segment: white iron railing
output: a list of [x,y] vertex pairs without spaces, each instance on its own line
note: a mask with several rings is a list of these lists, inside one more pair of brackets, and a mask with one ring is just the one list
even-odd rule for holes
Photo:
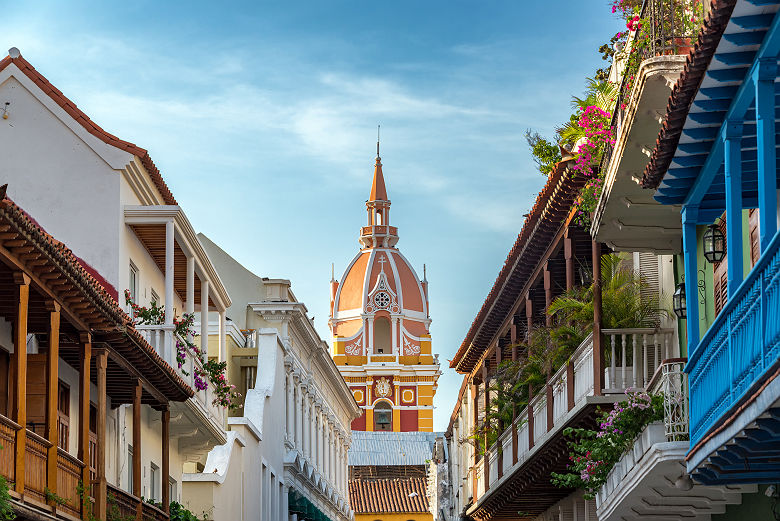
[[674,329],[639,328],[631,329],[608,329],[602,330],[604,337],[605,359],[608,363],[605,374],[605,393],[622,393],[628,388],[640,389],[645,388],[662,361],[672,356]]

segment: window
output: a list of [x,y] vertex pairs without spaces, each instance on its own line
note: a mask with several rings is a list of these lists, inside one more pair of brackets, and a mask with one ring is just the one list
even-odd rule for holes
[[171,502],[176,501],[178,502],[177,487],[177,483],[175,479],[171,478],[169,478],[169,499]]
[[139,270],[131,260],[129,266],[129,272],[128,289],[133,302],[138,303]]
[[70,403],[70,390],[68,386],[59,380],[58,395],[58,447],[68,451],[69,437]]
[[149,495],[152,500],[157,501],[161,499],[158,492],[160,477],[160,473],[159,468],[152,462],[150,465],[150,488]]
[[378,402],[374,407],[374,431],[392,431],[392,406],[386,402]]
[[378,317],[374,320],[373,343],[374,341],[374,346],[373,354],[392,354],[392,343],[391,339],[392,335],[390,321],[384,317]]

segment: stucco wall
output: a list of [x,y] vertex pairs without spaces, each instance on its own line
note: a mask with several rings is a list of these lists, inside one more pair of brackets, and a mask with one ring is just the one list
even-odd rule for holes
[[[14,76],[0,83],[0,98],[9,102],[10,119],[0,121],[0,149],[3,159],[0,163],[0,180],[9,184],[8,195],[36,220],[46,231],[65,243],[79,256],[99,271],[108,281],[117,281],[118,253],[116,247],[119,218],[118,205],[120,172],[113,169],[83,140],[59,119]],[[13,68],[9,66],[0,80]],[[128,162],[131,156],[125,152]]]

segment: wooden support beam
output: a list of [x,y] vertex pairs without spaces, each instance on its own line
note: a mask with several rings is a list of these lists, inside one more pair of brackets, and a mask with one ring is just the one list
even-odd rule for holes
[[[471,388],[471,392],[473,412],[473,434],[476,435],[479,427],[479,416],[478,412],[479,408],[478,397],[478,384],[472,383]],[[473,463],[472,482],[472,489],[475,495],[476,494],[477,488],[477,476],[476,472],[479,454],[478,445],[475,438]]]
[[162,497],[163,509],[166,514],[169,513],[170,504],[171,500],[169,483],[170,479],[169,455],[170,449],[170,413],[167,403],[161,413],[162,435]]
[[574,269],[575,243],[571,237],[566,237],[564,241],[564,252],[566,272],[566,288],[568,292],[573,289],[575,284]]
[[525,306],[527,325],[527,336],[529,336],[533,328],[533,304],[530,292],[525,296],[525,300],[526,304]]
[[594,396],[601,396],[604,386],[604,365],[602,345],[601,322],[602,324],[602,296],[601,273],[601,243],[592,240],[593,287],[593,296],[594,318],[592,340],[593,348]]
[[15,422],[21,426],[16,434],[15,453],[15,491],[20,494],[24,494],[25,479],[26,426],[27,422],[26,406],[27,402],[26,396],[27,384],[27,328],[30,278],[27,274],[20,272],[14,272],[14,281],[17,286],[17,310],[15,326],[14,351],[16,383],[15,404]]
[[[60,310],[60,305],[52,301],[47,301],[46,306],[50,311],[49,338],[49,344],[47,352],[47,377],[46,384],[47,388],[46,411],[46,437],[50,444],[47,457],[47,487],[53,493],[57,494],[57,464],[58,438],[58,406],[59,368],[58,364],[59,356]],[[55,506],[54,502],[50,499],[49,504]]]
[[133,416],[132,438],[133,442],[133,459],[132,463],[133,481],[133,494],[140,499],[142,490],[141,485],[141,458],[142,454],[141,439],[141,409],[142,387],[141,381],[137,379],[133,390],[132,417]]
[[107,392],[107,375],[108,353],[106,349],[102,347],[96,354],[97,387],[98,401],[97,405],[96,432],[97,443],[96,472],[95,513],[98,519],[104,519],[106,515],[107,489],[106,466],[106,446],[107,442],[106,435]]
[[551,273],[549,267],[549,261],[547,261],[544,266],[543,277],[543,281],[545,293],[545,323],[549,328],[552,324],[552,316],[547,312],[552,302],[552,288]]
[[[487,363],[482,365],[482,369],[484,392],[484,406],[485,416],[482,423],[487,427],[487,419],[490,408],[489,372]],[[486,492],[489,487],[489,479],[490,475],[489,468],[489,459],[487,450],[489,449],[488,429],[485,428],[484,436],[485,452],[485,456],[483,457],[484,475],[483,477],[485,485],[484,484]]]
[[571,411],[574,406],[575,378],[574,362],[572,359],[568,359],[566,371],[567,377],[567,390],[566,388],[567,396],[567,410]]
[[[80,356],[79,379],[79,418],[78,441],[78,457],[84,465],[82,471],[82,475],[81,479],[86,495],[89,495],[91,488],[89,442],[90,387],[91,353],[91,335],[88,333],[82,333],[80,339],[81,345]],[[89,517],[87,510],[82,507],[82,519],[87,521]]]

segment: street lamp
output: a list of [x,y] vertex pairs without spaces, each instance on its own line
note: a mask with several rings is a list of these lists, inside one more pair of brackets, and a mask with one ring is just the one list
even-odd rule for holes
[[721,231],[719,226],[715,224],[712,224],[707,227],[703,237],[703,244],[704,256],[710,263],[714,263],[722,261],[726,253],[725,248],[725,236]]
[[673,295],[673,310],[676,316],[680,319],[684,319],[687,317],[686,304],[686,300],[685,283],[681,281],[676,287],[675,291]]

